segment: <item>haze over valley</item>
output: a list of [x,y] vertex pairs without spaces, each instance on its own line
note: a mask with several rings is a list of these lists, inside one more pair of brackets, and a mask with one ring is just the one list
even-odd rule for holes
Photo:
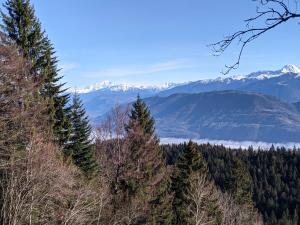
[[299,44],[300,0],[212,0],[208,1],[192,0],[132,0],[82,1],[60,0],[43,1],[37,0],[0,0],[0,212],[0,225],[300,225],[300,77]]
[[275,71],[263,70],[245,75],[225,76],[214,79],[196,81],[179,84],[172,83],[159,86],[143,86],[124,84],[114,84],[107,81],[78,90],[91,120],[95,127],[101,123],[116,104],[125,106],[134,101],[138,94],[145,99],[157,123],[156,129],[160,138],[175,138],[216,140],[261,142],[274,143],[300,143],[300,125],[300,115],[299,111],[300,99],[300,69],[295,65],[287,65]]

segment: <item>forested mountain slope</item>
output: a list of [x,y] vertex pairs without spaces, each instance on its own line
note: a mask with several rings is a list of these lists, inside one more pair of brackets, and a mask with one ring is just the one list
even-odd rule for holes
[[299,133],[300,131],[300,115],[295,106],[289,104],[270,96],[251,92],[229,91],[222,91],[218,92],[213,92],[194,94],[175,94],[168,97],[153,97],[145,100],[149,106],[157,123],[158,134],[162,137],[195,138],[200,139],[204,138],[222,140],[235,140],[240,141],[244,140],[253,141],[280,142],[296,142],[300,141]]

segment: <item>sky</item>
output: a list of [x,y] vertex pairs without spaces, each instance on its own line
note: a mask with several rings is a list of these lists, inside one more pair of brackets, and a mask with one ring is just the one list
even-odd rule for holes
[[[67,82],[67,87],[80,88],[106,80],[116,83],[122,83],[148,85],[157,85],[169,82],[179,83],[223,76],[220,72],[224,69],[224,65],[233,63],[236,59],[238,52],[237,43],[223,55],[218,57],[212,56],[212,51],[206,45],[220,40],[226,35],[244,27],[243,20],[255,15],[256,3],[251,0],[211,0],[207,1],[195,0],[58,0],[43,1],[39,0],[32,0],[37,15],[53,44],[56,50],[64,82]],[[300,31],[299,21],[292,21],[270,32],[254,42],[246,49],[239,69],[232,71],[230,75],[245,74],[264,69],[277,70],[287,64],[294,64],[300,66],[300,47],[299,43]],[[5,0],[0,0],[2,4]]]

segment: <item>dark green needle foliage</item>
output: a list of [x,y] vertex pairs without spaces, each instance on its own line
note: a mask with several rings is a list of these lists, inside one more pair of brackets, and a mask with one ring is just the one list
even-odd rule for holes
[[[273,145],[268,151],[264,150],[254,150],[251,147],[247,150],[226,148],[222,146],[206,144],[197,146],[202,154],[208,166],[209,175],[220,189],[224,192],[230,192],[236,201],[250,206],[253,204],[259,211],[263,217],[266,225],[279,225],[300,224],[300,153],[299,149],[290,150],[283,147],[276,149]],[[166,145],[162,147],[169,163],[173,165],[179,160],[179,156],[185,150],[185,145],[181,144],[179,145]]]
[[27,58],[32,64],[37,73],[41,73],[41,70],[43,62],[43,56],[45,36],[44,31],[42,31],[41,25],[35,14],[34,8],[30,4],[30,0],[7,0],[4,5],[5,9],[7,10],[7,14],[1,12],[3,23],[2,28],[12,41],[16,43],[20,48],[25,58]]
[[178,159],[174,172],[172,176],[172,190],[174,194],[173,208],[174,214],[173,225],[186,225],[191,224],[188,219],[192,217],[191,216],[189,210],[188,210],[190,203],[186,195],[191,185],[191,178],[193,174],[202,173],[206,173],[207,171],[205,162],[201,154],[194,143],[190,141],[187,145],[185,145],[183,150]]
[[45,45],[46,49],[43,68],[45,69],[45,74],[46,74],[41,92],[42,96],[44,96],[48,101],[48,112],[50,117],[50,121],[56,138],[56,142],[62,146],[65,146],[69,139],[71,130],[70,112],[70,108],[68,104],[70,96],[64,92],[67,91],[63,88],[64,84],[59,84],[62,77],[58,76],[59,70],[57,67],[58,60],[55,56],[55,52],[50,41],[46,38]]
[[55,51],[50,41],[47,37],[41,26],[41,24],[35,14],[34,9],[29,0],[7,0],[4,5],[7,12],[1,12],[1,14],[3,21],[2,29],[11,40],[14,43],[19,47],[24,57],[29,60],[32,66],[32,76],[41,84],[40,91],[40,95],[46,100],[48,107],[48,120],[55,136],[56,142],[64,146],[68,140],[70,132],[70,122],[68,119],[69,110],[67,106],[69,95],[64,93],[63,84],[60,84],[61,76],[59,76],[58,61],[55,55]]
[[233,193],[236,200],[238,204],[245,204],[251,207],[253,206],[252,195],[252,188],[251,190],[252,180],[251,175],[247,166],[241,159],[235,158],[233,161],[232,178],[233,176],[231,187],[231,192]]
[[[170,225],[172,221],[172,197],[170,194],[170,177],[162,153],[159,143],[159,141],[155,134],[155,122],[145,102],[138,96],[136,101],[133,105],[126,128],[129,141],[130,161],[128,166],[131,175],[126,179],[129,181],[136,181],[134,182],[128,182],[128,188],[136,191],[132,192],[134,199],[137,195],[140,202],[148,202],[146,207],[151,211],[147,213],[147,220],[149,224],[158,225]],[[130,184],[136,184],[131,188],[130,188]],[[137,175],[135,171],[139,171]]]
[[150,111],[144,101],[142,101],[142,100],[138,94],[136,102],[133,103],[133,108],[130,114],[129,122],[127,128],[127,130],[136,126],[137,125],[143,129],[146,134],[153,135],[155,132],[155,125],[154,127],[155,122],[152,116],[151,115]]
[[70,140],[66,149],[65,154],[73,159],[74,163],[89,177],[91,177],[98,171],[98,166],[95,160],[94,151],[94,147],[91,141],[91,128],[89,124],[88,118],[82,104],[78,94],[75,94],[73,98],[73,103],[71,109],[71,119],[73,127]]

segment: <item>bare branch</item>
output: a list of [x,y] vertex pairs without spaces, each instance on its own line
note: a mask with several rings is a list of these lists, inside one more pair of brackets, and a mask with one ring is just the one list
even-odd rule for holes
[[[221,73],[228,74],[231,70],[236,69],[239,67],[242,55],[247,45],[267,32],[292,19],[300,18],[300,14],[297,11],[297,1],[294,2],[294,7],[290,7],[289,1],[283,0],[253,0],[259,3],[256,12],[257,15],[244,21],[246,24],[245,26],[246,28],[224,37],[224,39],[218,42],[208,45],[212,50],[214,55],[218,56],[222,54],[236,41],[241,44],[238,56],[236,62],[231,65],[225,65],[226,70]],[[294,10],[291,9],[294,8]]]

